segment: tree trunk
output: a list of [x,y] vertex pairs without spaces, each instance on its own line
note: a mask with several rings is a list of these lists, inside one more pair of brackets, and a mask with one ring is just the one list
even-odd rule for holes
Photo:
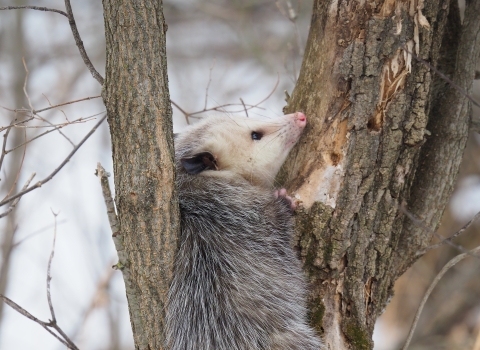
[[470,105],[465,96],[450,85],[445,84],[424,64],[415,60],[417,56],[442,70],[468,94],[471,90],[480,44],[480,1],[468,1],[462,26],[457,1],[443,0],[425,3],[421,0],[387,0],[378,2],[315,0],[310,31],[300,76],[285,112],[304,111],[310,120],[301,143],[292,152],[278,178],[303,204],[304,208],[297,216],[298,246],[312,285],[309,301],[311,322],[324,337],[331,349],[371,349],[374,323],[390,299],[395,280],[420,256],[417,252],[429,244],[431,234],[406,218],[400,209],[403,205],[432,229],[436,228],[452,191],[466,142],[469,127]]
[[[467,137],[470,105],[462,94],[432,74],[428,67],[415,59],[416,55],[440,68],[465,91],[470,92],[474,73],[474,64],[479,52],[480,1],[467,1],[466,17],[462,26],[457,1],[441,0],[424,5],[424,0],[387,0],[374,3],[362,1],[315,0],[311,27],[299,80],[286,108],[287,112],[304,111],[309,119],[308,129],[279,175],[279,180],[304,203],[297,217],[298,246],[312,285],[309,301],[311,323],[324,337],[331,349],[371,349],[373,345],[371,338],[375,321],[391,296],[394,282],[419,256],[417,252],[428,245],[431,235],[415,225],[401,213],[400,207],[404,205],[435,230],[452,190]],[[161,1],[121,1],[103,0],[107,49],[107,65],[103,96],[107,109],[112,139],[119,231],[114,233],[125,249],[119,252],[120,266],[124,274],[136,349],[163,349],[164,305],[172,270],[178,227],[178,206],[174,186],[173,143],[165,48],[165,26]]]
[[171,109],[168,87],[165,36],[167,27],[164,20],[161,1],[149,0],[103,0],[107,54],[106,73],[103,96],[107,110],[112,142],[116,197],[115,201],[119,220],[119,231],[113,233],[123,246],[124,251],[119,251],[119,266],[123,271],[131,321],[136,349],[162,349],[164,341],[163,331],[165,301],[170,281],[179,225],[178,201],[174,188],[174,160]]

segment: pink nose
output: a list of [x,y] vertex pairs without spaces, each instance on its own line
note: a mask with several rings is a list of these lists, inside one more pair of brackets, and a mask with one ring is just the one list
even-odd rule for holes
[[295,120],[297,125],[301,127],[305,127],[306,123],[306,116],[301,112],[297,112],[295,113],[294,114]]

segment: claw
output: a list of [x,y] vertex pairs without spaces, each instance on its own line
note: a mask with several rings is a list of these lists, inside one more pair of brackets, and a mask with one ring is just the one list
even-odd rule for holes
[[287,195],[287,192],[285,188],[283,188],[279,190],[275,190],[274,193],[275,198],[279,198],[280,197],[284,198],[289,202],[291,210],[294,211],[295,211],[298,206],[295,199]]

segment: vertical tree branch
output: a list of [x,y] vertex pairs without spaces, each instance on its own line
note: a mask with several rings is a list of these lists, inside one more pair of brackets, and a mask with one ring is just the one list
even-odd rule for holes
[[70,2],[70,0],[65,0],[65,5],[68,16],[69,22],[74,39],[77,46],[79,50],[81,56],[85,64],[90,71],[93,77],[103,86],[104,79],[97,71],[94,67],[89,58],[84,47],[83,42],[80,37],[76,24]]
[[[103,0],[107,53],[106,73],[103,96],[107,110],[112,140],[117,210],[120,236],[122,240],[126,258],[119,257],[123,268],[135,345],[136,349],[162,349],[164,345],[164,336],[163,332],[167,292],[172,275],[174,254],[176,250],[179,225],[178,202],[174,187],[174,156],[170,98],[168,88],[165,42],[166,26],[163,15],[162,2],[155,0]],[[125,270],[130,274],[126,279]]]
[[[401,1],[381,1],[374,4],[355,1],[327,1],[315,0],[311,26],[300,75],[285,112],[302,111],[309,117],[309,126],[305,131],[302,142],[293,149],[277,180],[303,202],[303,209],[297,215],[298,246],[312,285],[309,301],[311,322],[319,330],[324,331],[327,345],[335,349],[372,349],[371,337],[376,318],[382,311],[392,293],[393,284],[403,270],[413,262],[405,257],[415,257],[419,241],[429,242],[425,234],[407,229],[408,225],[394,203],[410,203],[412,187],[419,202],[415,209],[422,206],[434,217],[435,227],[445,206],[460,163],[468,123],[463,114],[457,121],[439,126],[439,131],[446,130],[449,138],[439,137],[446,151],[436,158],[436,170],[428,170],[419,160],[420,152],[433,132],[427,125],[430,116],[431,124],[439,121],[431,112],[430,98],[433,94],[432,73],[427,66],[413,59],[412,53],[436,67],[443,41],[457,44],[460,35],[454,28],[455,16],[449,16],[451,0],[421,3],[413,2],[409,9]],[[425,181],[437,193],[439,200],[427,198],[424,192],[425,186],[412,184],[415,176],[425,170]],[[462,104],[463,97],[456,96],[449,102],[451,106]],[[476,59],[477,55],[471,50],[468,56]],[[423,220],[423,215],[408,209]],[[467,92],[469,87],[456,83]],[[460,73],[468,76],[470,68]],[[451,50],[456,54],[455,44]]]
[[[467,140],[470,124],[471,102],[465,94],[470,95],[472,91],[476,63],[480,53],[480,1],[475,1],[467,2],[464,21],[459,31],[458,46],[456,51],[443,53],[453,55],[454,58],[446,57],[451,73],[451,79],[455,85],[443,83],[438,87],[442,92],[433,91],[441,96],[436,100],[432,100],[432,107],[427,128],[431,134],[422,148],[419,161],[420,165],[416,173],[409,202],[408,210],[424,221],[427,226],[436,229],[455,184]],[[399,253],[396,257],[400,274],[418,258],[417,251],[425,248],[431,240],[431,234],[426,234],[409,219],[405,219],[403,234],[407,236],[400,241]]]
[[431,293],[438,283],[447,272],[458,263],[464,259],[468,257],[476,254],[480,251],[480,247],[477,247],[466,253],[460,254],[455,257],[448,262],[437,275],[434,279],[425,293],[415,315],[414,320],[411,327],[405,343],[401,350],[407,350],[409,346],[415,330],[419,319],[425,305]]

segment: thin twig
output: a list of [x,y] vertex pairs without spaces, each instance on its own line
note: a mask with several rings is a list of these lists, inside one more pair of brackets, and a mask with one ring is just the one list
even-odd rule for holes
[[100,126],[107,116],[106,115],[99,120],[99,121],[90,131],[70,153],[58,167],[48,176],[44,179],[38,182],[34,185],[26,189],[21,191],[14,195],[0,202],[0,207],[23,195],[35,189],[40,187],[52,179],[70,160],[73,156],[83,144],[96,130]]
[[29,9],[47,12],[54,12],[62,15],[68,18],[68,14],[63,11],[55,9],[45,7],[31,6],[8,6],[6,7],[0,7],[0,10],[6,10],[25,9]]
[[96,175],[99,177],[105,204],[107,208],[107,213],[115,244],[117,251],[123,250],[123,246],[118,245],[118,243],[115,239],[120,232],[118,220],[115,209],[114,202],[110,188],[108,180],[109,175],[102,166],[101,163],[97,163]]
[[53,239],[52,250],[49,258],[47,270],[47,277],[46,281],[47,289],[47,299],[50,311],[52,318],[52,322],[56,323],[56,319],[54,310],[51,298],[50,286],[51,278],[52,280],[51,273],[51,265],[54,255],[56,239],[57,229],[57,219],[58,213],[56,213],[51,209],[52,213],[54,216],[54,230]]
[[[96,175],[99,177],[103,195],[106,206],[111,229],[112,231],[112,237],[118,256],[118,263],[112,267],[121,271],[124,279],[127,298],[135,298],[136,290],[131,286],[135,285],[128,261],[128,256],[125,249],[122,235],[115,211],[113,198],[112,197],[108,181],[108,174],[101,165],[100,163],[97,163],[97,168]],[[132,320],[137,320],[140,316],[139,308],[131,308],[132,316]],[[142,329],[143,325],[140,323],[136,323],[135,327]]]
[[249,118],[248,111],[242,98],[240,98],[240,100],[244,108],[245,113],[247,118]]
[[[72,146],[73,147],[75,147],[75,145],[71,140],[71,139],[64,134],[60,129],[57,129],[58,133],[66,139]],[[52,123],[41,116],[37,114],[36,116],[43,121],[50,125],[53,125],[53,123]],[[70,122],[66,114],[63,110],[60,109],[60,111],[64,116],[67,122]],[[42,93],[42,94],[49,104],[51,107],[52,105],[52,104],[46,95]]]
[[[216,62],[216,58],[214,58],[212,64],[212,65],[209,70],[209,80],[206,87],[205,101],[204,106],[204,110],[208,109],[207,108],[208,95],[209,89],[212,79],[211,77],[213,68],[215,67]],[[188,120],[187,121],[188,123]]]
[[[171,99],[171,104],[175,106],[182,114],[184,114],[185,117],[188,117],[189,115],[190,114],[183,109],[176,103],[172,100]],[[188,119],[187,122],[188,124]]]
[[34,119],[34,116],[32,116],[22,121],[17,121],[19,122],[12,123],[9,125],[4,127],[0,127],[0,132],[4,131],[4,130],[12,128],[24,123],[26,123]]
[[[4,158],[6,154],[6,146],[8,137],[11,130],[11,128],[8,128],[8,129],[3,136],[4,140],[3,141],[2,149],[0,157],[0,169],[1,169],[3,164]],[[13,119],[10,125],[12,125],[15,121],[17,119]]]
[[[18,246],[28,240],[52,228],[53,226],[52,224],[41,228],[27,235],[23,238],[19,240],[12,245],[12,249]],[[66,220],[62,220],[57,222],[57,226],[58,226],[67,222]]]
[[[41,109],[37,110],[23,109],[22,108],[18,109],[11,109],[6,107],[0,106],[3,108],[12,112],[30,112],[34,114],[35,114],[49,110],[66,105],[67,105],[88,100],[96,99],[101,97],[101,95],[96,95],[98,96],[86,97],[81,99],[70,101],[63,103],[55,105],[52,105],[48,107]],[[0,129],[1,132],[3,130],[1,129]]]
[[80,37],[75,21],[73,13],[70,2],[70,0],[65,0],[65,4],[66,10],[68,15],[67,15],[71,29],[73,35],[77,46],[80,52],[80,54],[85,64],[90,71],[93,77],[103,86],[104,79],[97,71],[94,67],[89,58],[84,47],[83,42]]
[[[459,245],[455,244],[449,239],[447,239],[429,227],[425,225],[426,224],[405,208],[405,205],[401,205],[394,203],[395,206],[406,216],[417,226],[421,228],[427,232],[434,235],[445,243],[449,245],[463,253],[470,254],[466,249]],[[480,256],[474,255],[470,256],[480,259]]]
[[440,71],[429,63],[416,55],[415,53],[409,51],[406,46],[402,48],[407,52],[407,53],[412,55],[416,60],[422,63],[432,70],[437,74],[444,80],[452,86],[458,91],[472,102],[475,106],[480,107],[480,103],[479,103],[470,96],[466,91]]
[[[19,197],[15,199],[10,207],[5,212],[0,214],[0,218],[2,218],[8,215],[15,207],[18,203],[21,198],[22,197]],[[28,186],[36,174],[34,171],[23,187],[22,190],[25,190]]]
[[[49,99],[46,95],[47,94],[42,93],[42,95],[47,101],[50,107],[51,105],[52,107],[52,104]],[[60,111],[64,116],[68,123],[69,120],[65,112],[61,109],[60,110]]]
[[244,107],[243,109],[239,110],[229,111],[229,113],[238,113],[246,111],[245,110],[245,105],[247,110],[255,108],[262,109],[264,108],[258,106],[270,98],[273,94],[277,88],[279,83],[280,78],[277,72],[277,80],[275,85],[273,89],[269,94],[269,95],[259,102],[253,105],[245,104],[246,105],[238,104],[232,104],[234,103],[221,105],[215,107],[209,108],[191,113],[187,112],[180,107],[175,102],[171,100],[171,103],[176,107],[183,113],[185,117],[190,117],[199,118],[195,115],[211,111],[218,111],[225,112],[225,107],[240,106]]
[[[33,119],[37,119],[43,122],[45,122],[49,124],[50,125],[17,125],[13,126],[14,128],[25,129],[32,129],[51,128],[67,126],[72,124],[83,123],[90,121],[90,119],[95,119],[95,117],[102,114],[106,112],[105,110],[99,112],[92,115],[90,115],[86,117],[81,117],[72,121],[65,122],[56,124],[49,122],[42,117],[38,115],[34,116]],[[3,128],[5,129],[10,128],[10,126]],[[20,123],[15,123],[18,124]]]
[[426,292],[417,311],[406,341],[404,346],[403,346],[402,350],[406,350],[410,343],[414,332],[418,322],[419,318],[427,300],[433,290],[440,280],[448,270],[454,266],[459,262],[469,256],[479,256],[475,254],[480,252],[480,246],[465,253],[458,255],[449,261],[436,276]]
[[78,349],[74,344],[70,345],[67,341],[61,338],[54,332],[49,328],[54,326],[50,323],[45,322],[40,320],[31,314],[23,308],[14,302],[10,299],[0,294],[0,298],[8,305],[16,311],[18,312],[29,319],[39,324],[40,325],[51,334],[58,340],[63,344],[69,348],[69,349],[78,350]]
[[[173,101],[170,102],[176,107],[176,108],[180,110],[180,112],[186,116],[190,117],[199,118],[199,117],[194,116],[196,115],[207,112],[212,111],[220,111],[224,112],[226,107],[235,107],[239,106],[243,107],[244,106],[241,104],[232,103],[220,105],[202,110],[189,113],[184,110]],[[249,110],[254,108],[263,109],[261,110],[265,109],[256,105],[252,105],[246,104],[247,110]],[[228,112],[230,113],[237,113],[242,112],[245,110],[243,108],[242,109],[231,111]]]
[[270,93],[269,95],[259,102],[255,104],[250,108],[248,109],[254,108],[258,108],[258,106],[269,99],[273,94],[276,90],[279,84],[280,78],[278,71],[277,73],[277,80],[274,87]]
[[27,99],[30,109],[32,110],[34,109],[31,103],[31,101],[26,89],[28,81],[29,73],[29,71],[25,61],[24,57],[22,57],[22,60],[26,73],[23,88],[24,93]]
[[460,235],[468,229],[474,222],[480,218],[480,212],[478,212],[473,218],[464,225],[461,229],[456,232],[451,236],[441,241],[440,242],[430,246],[416,253],[417,256],[420,256],[433,249],[435,249],[441,246],[449,241],[451,241]]
[[[23,90],[28,102],[29,106],[31,110],[31,114],[34,115],[36,114],[33,111],[34,109],[27,91],[27,84],[29,75],[29,71],[24,58],[22,58],[22,60],[26,73],[26,74],[24,82]],[[71,141],[62,131],[58,130],[58,132],[68,140],[72,145],[74,148],[74,144]],[[50,124],[53,124],[46,120],[42,117],[38,115],[37,117]],[[25,139],[26,137],[26,130],[25,132]],[[26,145],[28,142],[23,143]],[[11,193],[9,192],[8,196]]]
[[[59,129],[63,127],[64,126],[57,126],[59,127],[55,129],[59,132],[59,134],[62,136],[73,146],[71,147],[75,147],[75,145],[72,140],[68,137]],[[36,117],[43,121],[44,122],[45,122],[50,125],[48,126],[56,127],[55,125],[46,119],[37,114]],[[69,124],[70,122],[67,117],[66,119]]]
[[66,105],[93,99],[100,98],[101,96],[102,95],[98,95],[96,96],[88,97],[76,100],[70,101],[63,103],[55,105],[45,108],[37,110],[34,110],[33,113],[35,114],[49,110],[55,108]]
[[[14,147],[10,149],[5,151],[5,154],[7,154],[41,137],[47,134],[60,129],[66,126],[86,122],[90,120],[96,116],[94,115],[95,116],[90,116],[85,118],[83,117],[80,118],[71,122],[61,124],[56,126],[54,124],[50,124],[55,127],[42,133],[26,141],[21,144]],[[75,147],[75,145],[67,136],[67,140]],[[96,115],[103,113],[105,112],[101,112]],[[49,121],[43,120],[47,122]]]

